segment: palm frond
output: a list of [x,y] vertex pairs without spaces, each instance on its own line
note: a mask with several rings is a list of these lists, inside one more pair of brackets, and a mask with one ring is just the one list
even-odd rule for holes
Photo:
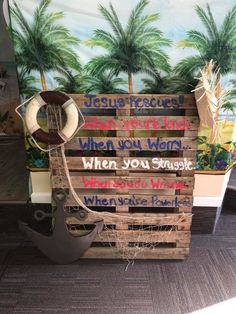
[[39,18],[39,20],[35,20],[34,27],[36,31],[36,29],[41,33],[48,32],[50,33],[54,30],[58,30],[66,33],[69,34],[69,32],[64,26],[57,24],[55,24],[56,21],[64,17],[62,12],[53,12]]
[[55,82],[56,80],[58,87],[57,85],[56,90],[65,91],[63,92],[70,93],[83,93],[85,92],[84,85],[84,77],[82,73],[77,73],[79,74],[74,75],[67,69],[63,69],[63,71],[61,74],[64,76],[56,77],[55,78]]
[[[201,20],[202,22],[205,26],[208,34],[211,39],[219,38],[218,37],[218,33],[216,25],[211,12],[209,5],[207,5],[207,13],[205,12],[203,8],[197,5],[195,8],[197,14]],[[208,16],[207,14],[208,12]]]
[[209,4],[207,4],[207,10],[209,18],[209,20],[211,27],[212,33],[213,33],[215,38],[217,39],[219,36],[219,35],[216,23],[213,16],[211,9]]
[[113,30],[117,37],[123,37],[124,33],[119,21],[117,24],[117,17],[114,17],[106,8],[101,5],[99,5],[99,10],[103,16],[108,22]]
[[232,9],[229,11],[224,20],[222,25],[220,33],[222,39],[223,38],[224,38],[228,40],[231,38],[229,37],[234,37],[234,41],[235,40],[236,32],[236,22],[235,24],[236,16],[236,5],[234,5]]
[[106,31],[100,29],[96,29],[95,31],[94,29],[94,36],[90,39],[85,42],[88,45],[92,47],[97,46],[99,46],[110,50],[111,49],[116,45],[117,45],[117,41],[115,37],[111,34]]
[[109,69],[115,72],[115,73],[119,73],[120,69],[120,65],[118,60],[114,59],[113,57],[108,55],[103,55],[105,56],[99,56],[95,57],[91,60],[85,65],[85,70],[86,70],[92,75],[99,75],[105,71],[105,70]]
[[38,30],[40,30],[40,27],[44,25],[43,21],[46,20],[48,19],[45,19],[45,14],[48,7],[50,3],[50,0],[42,0],[39,5],[35,10],[33,17],[35,28]]
[[142,13],[145,7],[147,6],[148,2],[147,0],[142,0],[140,1],[139,1],[135,8],[132,10],[128,20],[126,31],[128,35],[134,34],[133,33],[140,21],[139,20]]
[[29,98],[37,92],[39,91],[39,88],[35,87],[35,83],[36,84],[39,82],[34,76],[30,75],[28,69],[24,67],[22,67],[18,69],[18,80],[20,95],[25,99]]
[[[224,19],[223,24],[218,29],[209,5],[208,4],[205,11],[201,6],[196,6],[196,12],[205,27],[206,32],[200,32],[196,30],[191,30],[187,32],[187,37],[177,43],[177,46],[184,48],[194,48],[198,53],[198,55],[185,59],[176,66],[176,70],[179,74],[188,73],[197,73],[198,67],[203,66],[213,58],[215,65],[215,69],[220,69],[220,73],[223,74],[236,70],[236,5],[230,10]],[[193,65],[195,61],[197,65]]]
[[108,71],[110,72],[106,72],[95,75],[94,76],[88,75],[84,77],[84,87],[87,93],[92,93],[90,92],[97,93],[126,93],[128,92],[120,87],[128,83],[123,79],[115,76],[114,72],[112,71]]
[[198,31],[192,30],[191,30],[187,32],[187,34],[188,38],[185,40],[185,44],[187,41],[187,45],[186,46],[201,50],[203,50],[204,52],[205,47],[206,47],[211,44],[210,43],[208,37],[202,33]]
[[113,15],[113,19],[116,26],[119,31],[121,36],[123,37],[124,35],[124,31],[122,26],[117,15],[115,10],[114,9],[113,5],[110,2],[110,6],[109,4],[111,12]]
[[195,76],[197,75],[199,70],[205,65],[205,60],[200,56],[191,56],[193,57],[189,57],[185,58],[182,60],[175,66],[174,71],[181,76]]
[[9,8],[18,25],[22,32],[31,36],[32,34],[31,29],[29,25],[21,12],[20,8],[18,6],[14,0],[13,6]]
[[[153,13],[155,14],[151,14],[143,16],[140,17],[133,26],[132,30],[130,27],[130,31],[129,32],[129,27],[127,27],[127,33],[131,36],[137,36],[141,34],[146,31],[146,27],[151,23],[157,21],[159,17],[159,13]],[[156,31],[160,33],[161,36],[161,33],[156,27]],[[132,31],[132,34],[131,32]]]

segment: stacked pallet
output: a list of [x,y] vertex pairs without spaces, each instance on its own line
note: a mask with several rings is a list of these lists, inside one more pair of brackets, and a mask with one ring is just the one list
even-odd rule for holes
[[[85,205],[98,212],[109,211],[126,217],[123,221],[114,216],[105,218],[105,225],[110,226],[97,236],[93,244],[83,256],[87,258],[120,258],[121,242],[123,249],[135,258],[170,259],[184,259],[188,254],[189,250],[191,217],[193,198],[194,174],[198,117],[194,95],[84,95],[76,94],[71,95],[84,115],[85,124],[76,137],[66,144],[67,165],[70,171],[71,179],[74,188]],[[50,164],[52,175],[52,187],[68,189],[68,184],[63,173],[63,165],[59,150],[50,155]],[[80,221],[71,218],[66,222],[71,225],[81,224],[85,227],[91,224],[94,218],[91,214]],[[76,206],[74,199],[69,197],[66,206],[71,207]],[[132,254],[140,244],[139,254]],[[150,244],[144,246],[144,242]]]

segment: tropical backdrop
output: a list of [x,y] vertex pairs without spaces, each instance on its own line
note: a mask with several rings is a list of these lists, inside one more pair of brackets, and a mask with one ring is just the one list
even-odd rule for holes
[[[25,0],[9,0],[10,10],[12,39],[14,43],[20,92],[23,101],[39,90],[56,89],[71,93],[190,93],[196,85],[200,69],[209,61],[213,59],[217,76],[218,94],[224,86],[229,86],[228,100],[223,105],[220,112],[220,116],[234,119],[234,111],[236,107],[236,5],[234,0],[211,0],[207,2],[203,0],[159,0],[130,0],[125,2],[116,0],[82,0],[78,1],[68,0],[43,0],[39,1]],[[234,141],[232,137],[234,125],[232,124],[231,133],[220,146],[208,146],[205,134],[200,134],[199,141],[205,148],[199,152],[198,161],[198,169],[225,169],[235,156]],[[41,161],[30,166],[43,166]],[[214,154],[214,160],[209,160],[210,154]],[[32,162],[38,159],[34,156]]]

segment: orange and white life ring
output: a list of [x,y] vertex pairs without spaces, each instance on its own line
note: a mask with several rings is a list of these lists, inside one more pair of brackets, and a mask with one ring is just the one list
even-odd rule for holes
[[[78,109],[74,100],[64,93],[57,91],[44,91],[36,94],[33,98],[29,103],[26,110],[25,116],[25,120],[26,126],[29,132],[34,139],[47,144],[61,144],[71,139],[76,132],[78,127],[79,119],[78,113]],[[64,109],[67,119],[66,123],[62,130],[52,133],[48,133],[41,129],[37,121],[37,113],[41,107],[48,104],[52,104],[60,106]]]

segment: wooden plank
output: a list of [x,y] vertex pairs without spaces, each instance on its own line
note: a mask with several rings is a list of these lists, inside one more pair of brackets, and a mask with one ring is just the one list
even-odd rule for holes
[[[158,243],[156,242],[165,243],[175,243],[177,242],[186,244],[190,242],[190,231],[161,231],[155,230],[151,231],[135,230],[109,230],[109,229],[101,232],[94,240],[94,242],[137,242]],[[84,235],[88,231],[82,230],[73,230],[69,232],[73,234],[73,235],[78,236]]]
[[183,248],[158,248],[158,246],[152,249],[150,248],[141,248],[138,252],[136,248],[125,248],[125,252],[122,252],[122,250],[116,247],[90,247],[84,254],[81,258],[97,258],[101,259],[126,258],[128,257],[138,259],[184,259],[188,256],[189,252],[189,247]]
[[[97,207],[104,207],[123,206],[125,205],[131,207],[166,207],[170,208],[174,207],[179,208],[187,208],[192,206],[193,200],[193,196],[177,195],[167,195],[163,196],[159,195],[144,195],[124,194],[120,195],[114,194],[78,194],[79,197],[83,202],[86,206]],[[66,205],[76,206],[77,203],[71,202]]]
[[[68,157],[66,158],[69,171],[70,170],[125,170],[134,171],[138,170],[148,172],[152,170],[157,170],[161,171],[172,170],[172,171],[185,170],[190,171],[194,169],[194,158],[161,158],[155,157],[151,158],[147,157],[99,157]],[[51,157],[51,161],[56,169],[62,168],[63,166],[57,157]]]
[[95,95],[87,94],[70,94],[77,104],[79,108],[102,109],[142,109],[140,108],[147,109],[195,109],[196,107],[195,99],[193,94],[174,95],[158,94],[149,94],[151,95],[143,94],[99,94]]
[[177,241],[176,244],[176,248],[184,248],[189,247],[190,241],[190,237],[189,235],[189,240],[187,242]]
[[[117,213],[117,215],[113,216],[106,215],[102,215],[105,224],[111,224],[115,225],[125,221],[126,224],[135,225],[150,225],[154,226],[159,225],[178,225],[179,229],[177,230],[184,230],[181,228],[185,228],[185,230],[189,230],[192,219],[192,214],[188,213],[185,214],[181,213],[165,213],[167,214],[161,213]],[[101,219],[101,215],[98,213],[89,213],[87,218],[82,220],[78,220],[78,219],[72,216],[66,219],[66,223],[71,224],[92,224],[97,220]]]
[[193,188],[193,178],[189,177],[168,177],[156,176],[150,177],[146,176],[138,178],[134,177],[128,177],[120,176],[122,177],[102,176],[80,176],[82,177],[75,176],[71,176],[71,180],[74,188],[93,189],[101,188],[102,189],[141,189],[139,190],[147,189],[151,189],[155,190],[160,189],[171,189],[180,190],[184,189],[185,190]]
[[134,116],[124,116],[120,117],[102,116],[84,116],[85,123],[82,129],[85,130],[121,130],[125,131],[138,130],[151,130],[149,131],[158,130],[179,130],[177,131],[186,130],[194,130],[198,129],[199,121],[196,116]]
[[69,142],[65,146],[66,149],[74,150],[80,150],[87,151],[94,150],[101,151],[99,150],[110,151],[116,150],[119,151],[171,151],[194,150],[194,155],[197,148],[196,137],[145,137],[141,137],[137,138],[133,137],[75,137]]

